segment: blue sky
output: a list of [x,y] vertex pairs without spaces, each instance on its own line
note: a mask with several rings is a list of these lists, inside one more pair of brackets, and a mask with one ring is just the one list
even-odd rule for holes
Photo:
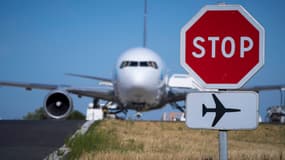
[[[111,77],[114,66],[121,53],[130,48],[142,46],[143,32],[143,14],[144,0],[88,0],[84,1],[66,0],[24,0],[1,0],[0,6],[0,80],[11,81],[46,83],[57,84],[69,84],[79,86],[97,85],[96,81],[64,76],[64,73],[75,73],[107,77]],[[147,46],[158,53],[167,65],[169,73],[187,73],[180,65],[180,30],[204,5],[215,4],[221,1],[167,0],[148,0]],[[251,86],[285,84],[285,49],[284,45],[285,29],[284,19],[285,15],[284,2],[280,0],[272,1],[262,0],[258,1],[223,1],[228,4],[240,4],[264,26],[266,32],[265,65],[245,86]],[[41,106],[48,92],[36,90],[29,92],[18,88],[0,87],[0,117],[7,119],[17,119]],[[280,104],[280,91],[260,92],[260,111],[263,117],[268,106]],[[91,99],[73,96],[76,109],[85,113],[86,107]],[[164,111],[176,111],[167,106],[160,110],[144,113],[144,119],[159,119]]]

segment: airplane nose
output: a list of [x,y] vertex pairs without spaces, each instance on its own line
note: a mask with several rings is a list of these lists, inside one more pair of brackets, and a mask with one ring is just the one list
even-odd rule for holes
[[131,78],[130,81],[131,85],[133,88],[137,88],[139,89],[144,87],[147,83],[145,78],[144,75],[138,74],[137,74]]
[[124,72],[120,77],[120,85],[124,91],[125,96],[131,101],[142,102],[149,101],[155,97],[155,92],[158,87],[158,82],[159,80],[153,72],[145,72],[145,70],[141,71],[137,69],[134,71],[128,70],[128,72]]
[[136,73],[136,74],[133,75],[135,76],[130,77],[129,81],[130,85],[132,88],[136,88],[138,90],[150,90],[155,88],[157,84],[155,83],[157,83],[157,79],[156,79],[155,75],[147,74],[149,75],[145,74]]
[[149,101],[154,101],[152,100],[155,96],[155,87],[157,87],[153,85],[145,78],[141,78],[138,76],[137,76],[131,80],[130,83],[130,87],[127,92],[128,96],[131,101],[142,103]]

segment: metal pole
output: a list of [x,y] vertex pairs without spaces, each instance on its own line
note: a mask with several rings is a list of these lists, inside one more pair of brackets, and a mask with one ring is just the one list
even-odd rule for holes
[[227,131],[225,130],[219,130],[219,159],[222,160],[226,160],[228,159],[227,150]]
[[283,89],[281,87],[280,92],[280,106],[283,106],[284,105],[283,96],[284,98],[283,93]]
[[145,0],[144,3],[144,23],[143,38],[143,47],[146,48],[147,43],[146,45],[147,37],[147,0]]

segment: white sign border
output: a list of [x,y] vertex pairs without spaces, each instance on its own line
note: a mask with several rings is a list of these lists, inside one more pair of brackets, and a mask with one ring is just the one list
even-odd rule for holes
[[[192,76],[193,76],[196,81],[204,88],[209,89],[235,89],[240,88],[252,77],[261,69],[265,62],[265,31],[262,25],[256,20],[255,20],[253,16],[248,12],[240,5],[207,5],[201,9],[195,16],[182,27],[180,34],[181,37],[180,42],[180,63],[183,68]],[[236,10],[240,12],[259,32],[259,63],[250,71],[236,84],[220,83],[222,84],[208,84],[202,80],[198,74],[190,67],[186,64],[185,45],[185,35],[188,29],[199,20],[199,18],[203,15],[208,11],[218,11],[225,10]]]
[[[214,92],[208,91],[206,92],[193,92],[188,94],[186,99],[186,114],[185,112],[186,118],[186,122],[187,127],[194,129],[200,129],[219,130],[253,130],[257,128],[259,124],[259,94],[253,91],[230,91]],[[256,107],[255,111],[256,115],[256,120],[254,126],[248,127],[237,127],[233,125],[234,126],[228,127],[220,127],[220,123],[219,125],[214,127],[208,126],[209,127],[201,126],[197,127],[197,124],[196,126],[192,126],[192,123],[188,117],[191,116],[188,112],[192,112],[188,110],[189,108],[187,105],[188,103],[192,103],[191,104],[194,102],[187,102],[189,101],[188,97],[195,94],[215,94],[220,96],[224,94],[251,94],[255,96],[256,98]],[[224,101],[220,99],[218,100],[222,101],[220,102],[224,104]],[[212,122],[212,118],[211,120],[210,124]],[[227,107],[229,106],[224,106]]]

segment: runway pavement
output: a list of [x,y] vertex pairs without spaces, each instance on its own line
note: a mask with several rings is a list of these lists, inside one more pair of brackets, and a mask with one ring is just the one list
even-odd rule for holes
[[26,160],[40,160],[44,158],[49,154],[55,150],[63,145],[65,140],[74,133],[77,129],[81,127],[85,121],[63,120],[53,120],[31,121],[13,120],[9,121],[5,120],[0,120],[0,159],[7,160],[19,160],[17,159]]

